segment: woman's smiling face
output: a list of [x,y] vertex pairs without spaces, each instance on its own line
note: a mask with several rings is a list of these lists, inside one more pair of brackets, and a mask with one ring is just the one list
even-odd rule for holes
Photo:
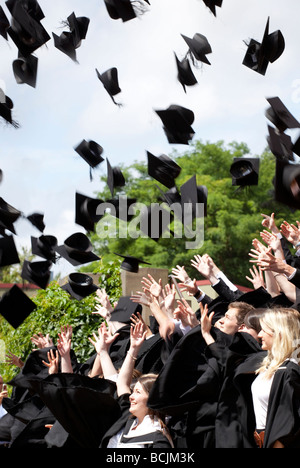
[[148,413],[148,409],[147,404],[149,395],[148,394],[144,389],[142,385],[138,382],[137,382],[132,393],[129,398],[130,402],[130,413],[137,418],[141,422]]

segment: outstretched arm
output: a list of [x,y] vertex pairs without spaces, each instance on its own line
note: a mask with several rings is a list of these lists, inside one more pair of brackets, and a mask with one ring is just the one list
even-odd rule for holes
[[146,335],[146,331],[144,331],[143,323],[139,322],[138,324],[131,328],[130,337],[130,347],[122,366],[119,375],[117,382],[117,392],[119,397],[124,394],[130,394],[131,392],[130,386],[131,386],[133,370],[134,370],[139,351],[145,339]]

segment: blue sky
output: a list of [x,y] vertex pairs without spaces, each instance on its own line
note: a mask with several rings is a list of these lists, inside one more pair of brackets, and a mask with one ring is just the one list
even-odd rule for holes
[[[104,155],[114,165],[146,159],[146,150],[155,154],[172,153],[173,149],[184,152],[189,148],[181,145],[170,145],[167,141],[160,121],[154,110],[167,108],[170,104],[179,104],[195,112],[195,139],[214,142],[220,140],[246,142],[253,155],[261,154],[266,145],[267,123],[264,112],[268,105],[265,97],[279,96],[294,115],[300,119],[299,27],[300,7],[299,0],[289,0],[288,4],[278,0],[224,0],[215,18],[201,0],[150,0],[149,11],[141,18],[126,23],[110,19],[102,0],[39,0],[45,17],[42,23],[52,38],[52,31],[58,35],[65,29],[60,24],[73,12],[78,16],[88,16],[91,21],[87,36],[77,51],[78,64],[55,48],[52,40],[34,54],[40,59],[36,89],[17,84],[12,73],[12,62],[17,56],[17,50],[11,39],[8,43],[0,36],[1,65],[0,83],[14,103],[13,115],[22,127],[17,130],[0,123],[0,166],[4,174],[0,194],[6,201],[27,214],[37,211],[45,213],[46,234],[56,235],[60,244],[72,233],[84,231],[75,222],[75,191],[91,196],[101,188],[98,176],[106,173],[106,162],[95,171],[93,183],[89,178],[89,168],[73,149],[82,139],[95,140],[104,148]],[[268,16],[270,19],[270,33],[280,28],[286,40],[286,50],[277,62],[270,65],[265,77],[259,75],[242,65],[246,49],[244,42],[252,38],[261,42]],[[180,34],[192,37],[196,33],[204,34],[210,42],[213,52],[209,57],[211,65],[195,71],[199,84],[185,92],[177,80],[174,52],[182,59],[188,49]],[[122,108],[115,106],[96,76],[95,67],[102,73],[112,67],[118,67],[121,92],[116,99],[123,104]],[[30,245],[30,235],[38,236],[39,232],[23,220],[16,224],[16,245]],[[61,260],[57,268],[64,274],[69,271],[70,266]],[[0,1],[6,13],[10,17],[4,1]]]

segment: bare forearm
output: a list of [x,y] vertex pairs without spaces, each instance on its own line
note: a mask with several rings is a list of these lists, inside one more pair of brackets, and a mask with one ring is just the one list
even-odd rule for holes
[[67,354],[61,358],[61,372],[64,373],[73,373],[73,369],[71,361],[70,354]]

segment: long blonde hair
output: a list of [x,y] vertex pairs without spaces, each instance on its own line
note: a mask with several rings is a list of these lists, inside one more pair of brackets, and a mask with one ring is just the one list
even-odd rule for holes
[[285,361],[294,357],[300,363],[298,356],[300,347],[300,315],[297,310],[293,309],[277,308],[279,309],[267,309],[260,320],[262,328],[265,326],[273,332],[273,342],[272,349],[268,353],[267,357],[263,361],[261,367],[257,370],[257,374],[265,373],[265,378],[269,380]]

